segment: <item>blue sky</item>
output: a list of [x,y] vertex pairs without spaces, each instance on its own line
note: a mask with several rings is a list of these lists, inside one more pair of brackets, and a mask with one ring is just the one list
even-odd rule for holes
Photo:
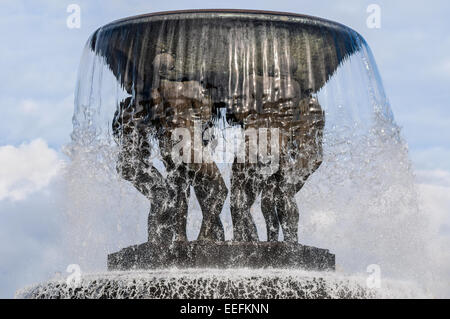
[[[11,297],[17,288],[44,279],[58,269],[65,269],[64,262],[58,255],[59,222],[61,209],[57,204],[59,172],[65,158],[61,154],[61,147],[70,140],[73,99],[77,70],[85,42],[95,29],[113,20],[127,16],[149,12],[193,8],[229,8],[286,11],[319,16],[340,22],[353,28],[363,35],[371,47],[378,65],[397,122],[402,128],[403,136],[409,144],[410,156],[415,168],[425,203],[437,211],[436,222],[448,231],[450,204],[450,135],[447,131],[450,127],[450,39],[449,28],[450,2],[444,0],[424,1],[329,0],[261,1],[143,1],[19,0],[2,0],[0,4],[0,27],[2,34],[0,57],[0,109],[2,113],[0,129],[0,164],[4,166],[0,173],[0,297]],[[67,7],[71,2],[81,6],[81,29],[70,29],[66,27]],[[381,6],[381,29],[370,29],[366,26],[367,6],[373,3]]]

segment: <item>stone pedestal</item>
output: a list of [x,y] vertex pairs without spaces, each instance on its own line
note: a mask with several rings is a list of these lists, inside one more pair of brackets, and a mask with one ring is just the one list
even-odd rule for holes
[[168,246],[150,242],[125,248],[118,252],[108,255],[108,270],[162,269],[171,267],[184,268],[273,268],[286,268],[323,271],[324,270],[335,270],[335,256],[325,249],[306,246],[297,243],[277,242],[198,242],[175,242]]

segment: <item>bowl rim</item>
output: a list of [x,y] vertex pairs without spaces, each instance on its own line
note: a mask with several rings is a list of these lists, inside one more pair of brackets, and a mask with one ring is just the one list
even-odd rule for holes
[[[185,9],[181,10],[160,11],[142,14],[127,17],[115,20],[103,26],[102,28],[114,27],[119,24],[130,22],[141,19],[156,17],[161,17],[175,15],[181,15],[198,14],[200,15],[209,13],[214,14],[225,15],[229,14],[230,16],[238,14],[251,15],[264,15],[269,17],[290,18],[295,19],[291,22],[318,22],[336,28],[342,28],[355,33],[359,35],[359,33],[351,28],[341,23],[323,18],[315,16],[303,14],[289,12],[265,10],[245,9]],[[298,19],[298,21],[294,21]]]

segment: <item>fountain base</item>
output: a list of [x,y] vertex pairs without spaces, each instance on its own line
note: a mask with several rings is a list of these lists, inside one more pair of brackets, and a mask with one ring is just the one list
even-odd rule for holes
[[415,285],[405,282],[383,280],[382,289],[367,289],[366,276],[347,276],[334,272],[312,272],[300,270],[284,269],[235,269],[177,269],[113,272],[90,274],[83,274],[78,285],[68,286],[66,279],[53,280],[26,288],[17,292],[15,297],[21,299],[118,299],[248,299],[344,299],[399,298],[431,298]]
[[297,243],[277,242],[207,242],[194,241],[190,242],[175,242],[168,246],[150,242],[125,248],[118,252],[108,255],[108,270],[121,270],[154,269],[172,267],[185,268],[288,268],[323,271],[322,270],[335,270],[335,256],[327,250],[314,247],[305,246]]

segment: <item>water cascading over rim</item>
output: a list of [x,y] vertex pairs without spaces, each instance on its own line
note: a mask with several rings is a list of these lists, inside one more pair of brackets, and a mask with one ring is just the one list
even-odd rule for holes
[[182,58],[182,62],[176,65],[168,77],[173,80],[204,80],[206,84],[218,84],[225,88],[230,82],[239,78],[238,72],[247,71],[247,76],[251,74],[268,75],[278,71],[285,76],[289,74],[290,61],[293,72],[292,77],[299,81],[300,87],[304,90],[311,89],[317,92],[333,74],[342,61],[360,49],[365,41],[358,33],[343,25],[323,19],[296,14],[258,11],[226,10],[192,10],[155,13],[123,19],[109,24],[97,30],[90,39],[89,44],[92,50],[106,59],[106,63],[128,93],[132,94],[141,88],[151,88],[154,72],[153,58],[163,50]]

